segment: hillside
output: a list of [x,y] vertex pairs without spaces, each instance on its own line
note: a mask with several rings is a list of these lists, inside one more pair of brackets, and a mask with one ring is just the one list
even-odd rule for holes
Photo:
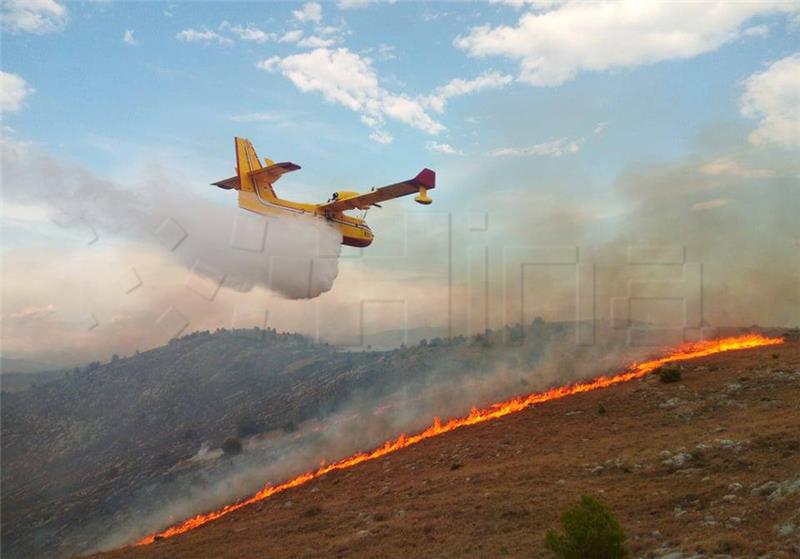
[[[317,444],[321,425],[332,415],[344,411],[357,415],[359,404],[370,411],[383,396],[402,389],[409,398],[429,383],[462,385],[459,379],[478,378],[494,370],[499,362],[524,372],[534,369],[549,341],[571,330],[566,326],[539,324],[525,329],[526,341],[509,348],[491,339],[456,339],[451,345],[435,340],[411,347],[382,352],[347,352],[291,334],[254,330],[204,332],[188,335],[163,347],[104,364],[92,363],[61,378],[18,392],[2,393],[2,536],[4,557],[59,557],[87,551],[112,529],[135,522],[142,511],[157,513],[163,502],[187,498],[236,474],[246,465],[253,467],[279,461],[285,452]],[[361,438],[347,436],[351,445],[370,445],[395,432],[396,424],[373,422],[372,430],[358,428]],[[219,448],[228,437],[238,437],[245,447],[242,456],[225,456]],[[263,477],[254,473],[240,491],[252,491]]]
[[796,557],[800,547],[800,345],[796,340],[783,346],[726,353],[684,363],[682,381],[663,385],[656,376],[539,405],[502,419],[461,429],[353,468],[336,472],[238,511],[185,534],[142,547],[122,549],[96,557],[136,559],[215,557],[259,558],[302,557],[547,557],[542,547],[545,530],[555,525],[560,513],[584,492],[596,494],[616,512],[627,532],[634,556],[657,557]]

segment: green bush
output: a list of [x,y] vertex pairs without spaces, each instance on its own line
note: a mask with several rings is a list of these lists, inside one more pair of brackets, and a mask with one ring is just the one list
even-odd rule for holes
[[241,440],[235,437],[228,437],[223,443],[221,447],[225,454],[234,455],[242,453],[243,449],[242,445]]
[[680,381],[682,377],[681,369],[676,366],[664,366],[660,368],[658,373],[660,381],[663,383],[674,383]]
[[237,433],[241,437],[246,437],[254,435],[258,433],[262,430],[261,425],[256,419],[248,415],[243,415],[238,418],[236,424]]
[[620,524],[601,502],[588,495],[583,495],[579,503],[569,509],[562,515],[561,522],[564,533],[560,535],[553,530],[548,531],[545,541],[545,547],[561,559],[621,559],[629,557],[629,552],[625,543],[626,538]]

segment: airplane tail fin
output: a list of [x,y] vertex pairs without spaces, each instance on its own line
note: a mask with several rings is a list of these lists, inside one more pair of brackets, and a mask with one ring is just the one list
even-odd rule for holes
[[237,169],[237,174],[239,178],[240,190],[255,192],[255,182],[250,174],[262,168],[262,165],[251,142],[247,139],[236,137],[235,142]]

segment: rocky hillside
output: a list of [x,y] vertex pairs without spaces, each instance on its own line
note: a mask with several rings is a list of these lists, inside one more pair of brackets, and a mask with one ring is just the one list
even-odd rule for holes
[[[185,476],[182,467],[204,445],[218,449],[230,436],[242,439],[259,434],[291,431],[304,422],[323,419],[357,394],[368,400],[432,375],[463,375],[492,369],[499,359],[506,365],[530,369],[541,356],[549,338],[571,330],[566,326],[539,324],[505,333],[521,343],[508,347],[497,343],[500,333],[468,340],[459,337],[451,345],[437,339],[412,347],[383,352],[347,352],[294,335],[261,330],[204,332],[189,335],[160,348],[104,364],[93,363],[61,378],[20,392],[2,393],[2,540],[4,557],[58,557],[88,550],[102,533],[120,524],[131,503],[166,483],[178,484]],[[235,444],[227,450],[237,452]]]
[[235,512],[184,535],[102,555],[103,559],[172,559],[204,557],[270,558],[293,557],[548,557],[543,547],[544,532],[557,524],[559,514],[583,493],[595,494],[618,515],[635,557],[683,558],[722,557],[798,557],[800,550],[800,345],[797,341],[780,346],[726,353],[684,363],[680,380],[664,384],[656,376],[539,405],[502,419],[462,429],[347,470],[338,471]]

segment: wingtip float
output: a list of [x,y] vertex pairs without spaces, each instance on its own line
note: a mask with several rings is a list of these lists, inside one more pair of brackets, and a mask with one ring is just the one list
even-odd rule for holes
[[368,192],[336,191],[327,202],[318,204],[290,201],[277,196],[273,185],[283,174],[299,170],[300,166],[290,162],[276,163],[265,157],[263,166],[250,140],[236,137],[235,141],[236,161],[236,176],[212,183],[212,185],[228,190],[234,189],[238,191],[240,207],[263,215],[304,214],[324,219],[342,233],[342,244],[357,247],[367,247],[373,242],[374,235],[364,218],[344,214],[349,210],[367,210],[373,206],[380,207],[380,202],[417,193],[414,199],[419,204],[428,205],[433,203],[427,192],[435,188],[435,172],[426,168],[412,179],[373,189]]

